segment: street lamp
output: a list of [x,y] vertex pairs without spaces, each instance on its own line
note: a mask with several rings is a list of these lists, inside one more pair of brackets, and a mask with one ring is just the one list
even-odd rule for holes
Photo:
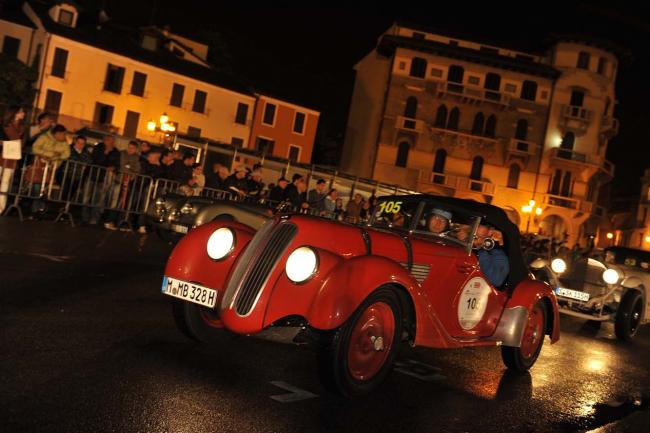
[[528,215],[526,229],[526,233],[530,232],[529,231],[530,223],[532,214],[534,213],[536,217],[540,216],[543,211],[541,207],[537,207],[534,199],[531,199],[528,204],[521,207],[521,211]]
[[174,133],[176,130],[176,126],[169,121],[169,116],[164,112],[159,119],[159,124],[151,118],[147,123],[147,128],[152,134],[156,132],[162,132],[163,134],[161,139],[161,143],[170,137],[170,133]]

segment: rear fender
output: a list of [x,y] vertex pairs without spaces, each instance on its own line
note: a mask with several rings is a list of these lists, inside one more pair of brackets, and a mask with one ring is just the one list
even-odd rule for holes
[[542,299],[545,303],[547,315],[547,325],[545,333],[551,337],[551,343],[555,343],[559,340],[560,330],[560,323],[558,306],[555,294],[550,286],[546,284],[532,280],[523,280],[514,290],[513,294],[506,304],[506,309],[513,309],[517,307],[524,307],[527,311],[531,311],[536,303]]

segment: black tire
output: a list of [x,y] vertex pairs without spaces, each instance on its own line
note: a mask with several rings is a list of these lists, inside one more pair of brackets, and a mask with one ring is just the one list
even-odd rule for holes
[[[318,359],[319,373],[323,386],[330,391],[348,397],[363,395],[372,391],[381,384],[389,373],[396,357],[400,346],[403,327],[401,307],[398,294],[392,289],[388,287],[381,287],[371,294],[357,309],[354,313],[342,326],[335,330],[321,333],[318,350]],[[358,354],[365,349],[366,354],[385,351],[384,340],[389,341],[388,354],[374,356],[380,359],[378,371],[369,373],[369,378],[359,378],[359,371],[353,372],[350,362],[351,350]],[[362,348],[359,344],[363,336],[355,326],[369,319],[367,315],[378,309],[386,315],[387,321],[378,320],[372,323],[380,324],[373,331],[388,330],[387,335],[371,336],[372,340]],[[390,336],[390,327],[394,328]],[[355,338],[354,345],[352,340],[353,334]],[[392,326],[390,326],[391,319],[392,315]]]
[[[523,333],[521,347],[502,346],[501,351],[502,359],[507,368],[520,372],[526,372],[533,366],[536,361],[543,346],[547,323],[547,313],[544,301],[539,300],[535,305],[532,312],[535,312],[535,316],[529,313],[529,318],[526,324],[526,328]],[[533,351],[528,353],[525,341],[527,338],[531,338],[535,346]],[[541,314],[541,323],[539,323],[537,314]],[[528,335],[529,328],[535,332]],[[533,324],[533,317],[536,318]]]
[[641,322],[643,311],[643,298],[641,292],[637,290],[629,290],[624,296],[620,304],[616,315],[615,324],[615,333],[618,338],[623,341],[632,341],[637,332]]
[[[228,333],[222,326],[217,324],[218,318],[215,311],[192,303],[178,300],[172,300],[172,311],[175,323],[177,327],[185,336],[196,341],[206,343],[213,343],[221,341]],[[207,318],[212,320],[205,320]]]

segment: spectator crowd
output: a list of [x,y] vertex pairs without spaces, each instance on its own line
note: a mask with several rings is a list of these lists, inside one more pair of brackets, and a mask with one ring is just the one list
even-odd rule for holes
[[[250,168],[242,164],[236,165],[232,171],[222,163],[213,163],[204,174],[202,165],[197,163],[195,154],[153,145],[145,141],[131,140],[123,151],[117,150],[115,135],[107,134],[95,145],[90,144],[84,135],[74,135],[68,144],[69,135],[65,126],[55,123],[55,117],[46,112],[37,116],[35,124],[30,127],[26,127],[26,112],[21,108],[15,108],[7,111],[4,115],[0,141],[20,140],[22,157],[18,160],[0,159],[0,214],[6,209],[8,192],[19,177],[14,174],[23,169],[26,177],[40,182],[46,174],[45,166],[56,164],[57,172],[53,174],[59,184],[64,176],[64,161],[75,162],[67,166],[82,165],[102,168],[91,180],[102,181],[106,176],[120,174],[132,187],[133,179],[140,175],[177,182],[182,193],[189,196],[200,195],[207,189],[227,192],[236,199],[262,203],[274,209],[288,207],[305,212],[340,220],[356,223],[369,219],[377,200],[373,195],[367,200],[360,194],[356,194],[345,205],[337,190],[324,179],[318,179],[314,188],[307,192],[307,180],[303,175],[296,173],[289,179],[281,177],[274,183],[265,184],[263,180],[263,168],[261,164],[255,164]],[[90,203],[92,208],[82,208],[82,222],[92,225],[103,224],[106,229],[116,230],[117,212],[109,210],[117,205],[117,196],[105,189],[92,198],[84,197],[84,203]],[[66,177],[63,188],[67,192],[81,190],[81,181],[77,173],[77,178],[71,180]],[[38,217],[46,208],[43,200],[35,200],[31,205],[32,217]],[[147,232],[142,217],[138,222],[140,232]]]

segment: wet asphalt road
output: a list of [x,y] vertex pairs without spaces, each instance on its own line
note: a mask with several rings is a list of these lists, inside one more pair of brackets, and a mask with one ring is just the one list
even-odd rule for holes
[[[602,431],[650,431],[638,417],[650,418],[650,326],[643,328],[637,341],[631,344],[618,343],[609,324],[595,330],[578,320],[562,318],[562,339],[557,345],[545,345],[539,360],[529,375],[511,375],[505,371],[497,348],[450,350],[402,349],[398,366],[381,389],[367,397],[349,401],[328,394],[318,383],[314,355],[307,349],[253,338],[226,336],[221,344],[210,347],[189,341],[175,329],[168,302],[159,292],[163,266],[170,247],[154,237],[42,222],[19,222],[14,218],[0,218],[0,431],[5,432],[405,432],[564,432],[598,429]],[[636,424],[625,424],[627,420],[636,419]]]

